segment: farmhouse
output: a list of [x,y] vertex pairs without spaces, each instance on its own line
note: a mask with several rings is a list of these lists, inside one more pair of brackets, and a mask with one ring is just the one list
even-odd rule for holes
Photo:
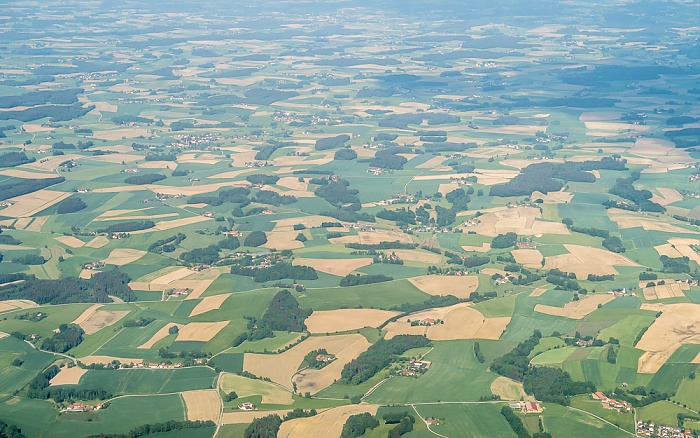
[[186,289],[178,288],[174,288],[170,291],[170,295],[175,296],[187,295],[190,292]]
[[318,354],[316,357],[316,361],[325,362],[330,362],[336,359],[336,356],[331,354]]
[[543,409],[539,403],[531,401],[524,403],[524,409],[526,414],[537,413],[542,413]]
[[247,411],[251,411],[255,408],[252,402],[245,402],[243,403],[238,405],[238,409],[240,410]]
[[202,216],[209,218],[211,218],[213,217],[215,213],[211,211],[207,211],[203,213]]
[[14,202],[13,202],[9,200],[5,200],[1,202],[0,203],[0,207],[6,207],[14,205]]
[[84,269],[91,270],[100,269],[104,267],[105,265],[105,263],[101,261],[96,261],[98,262],[91,262],[84,265]]

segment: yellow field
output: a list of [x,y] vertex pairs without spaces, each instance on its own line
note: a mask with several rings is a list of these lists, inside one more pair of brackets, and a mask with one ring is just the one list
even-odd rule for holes
[[618,227],[622,229],[641,227],[647,231],[660,231],[672,233],[688,233],[688,230],[681,227],[670,224],[667,220],[663,220],[658,218],[640,213],[629,212],[629,211],[610,208],[608,210],[608,214],[611,220],[617,223]]
[[568,235],[570,233],[564,224],[557,222],[548,222],[536,219],[541,219],[541,213],[538,208],[526,207],[508,208],[504,207],[495,209],[479,218],[480,223],[471,227],[462,227],[464,230],[473,231],[483,235],[492,237],[509,232],[514,232],[520,235],[563,234]]
[[61,237],[57,237],[54,239],[72,248],[79,248],[84,246],[85,244],[83,241],[75,237],[71,236],[59,236]]
[[207,342],[210,340],[230,322],[228,321],[220,321],[218,322],[191,322],[183,326],[179,331],[176,340],[179,341],[202,341]]
[[565,247],[570,253],[545,258],[545,270],[557,268],[565,272],[575,272],[578,278],[585,278],[590,274],[602,275],[611,274],[619,274],[613,266],[638,266],[638,264],[621,255],[606,250],[578,245],[566,244]]
[[183,267],[170,272],[166,273],[161,276],[155,278],[150,281],[151,283],[159,285],[167,285],[172,282],[179,280],[192,274],[194,271],[190,270],[189,268]]
[[17,218],[22,217],[29,217],[57,203],[70,196],[70,193],[61,192],[47,189],[43,189],[31,193],[13,198],[14,204],[3,209],[2,216]]
[[463,250],[468,251],[482,252],[486,252],[490,250],[492,248],[491,247],[490,243],[484,243],[480,246],[464,245],[461,246]]
[[191,317],[208,312],[212,310],[219,309],[226,299],[232,295],[229,293],[227,294],[222,294],[218,295],[210,296],[203,298],[201,302],[197,304],[189,316]]
[[647,300],[657,300],[670,298],[683,297],[685,296],[682,290],[689,290],[690,288],[687,283],[676,283],[672,280],[666,284],[652,287],[644,287],[643,290],[644,298]]
[[646,351],[639,360],[638,373],[656,373],[666,361],[681,345],[692,344],[700,344],[700,305],[688,303],[679,304],[643,304],[642,309],[646,310],[663,311],[662,315],[658,317],[644,334],[636,347]]
[[54,378],[50,380],[50,386],[66,385],[71,384],[79,384],[80,378],[89,370],[75,366],[70,368],[65,365]]
[[534,310],[541,313],[575,319],[581,319],[598,308],[598,304],[603,305],[615,298],[613,294],[589,294],[576,301],[571,301],[565,304],[564,308],[538,304],[536,305]]
[[169,335],[169,329],[173,326],[177,326],[179,330],[185,325],[177,323],[168,323],[163,327],[156,332],[148,341],[138,347],[140,349],[148,349],[152,348],[154,344],[163,339]]
[[296,419],[285,422],[283,422],[277,436],[281,438],[312,437],[317,438],[335,438],[340,436],[343,426],[349,416],[364,413],[376,414],[378,407],[377,405],[359,404],[361,405],[349,405],[333,408],[322,412],[312,417]]
[[[279,250],[304,248],[304,243],[295,239],[300,232],[301,231],[273,231],[267,233],[267,242],[261,246],[268,248],[273,248]],[[307,236],[308,239],[311,236]]]
[[22,309],[34,307],[39,306],[35,302],[28,300],[6,300],[4,301],[0,301],[0,312],[3,312],[11,310]]
[[441,255],[426,251],[410,250],[391,250],[386,253],[394,253],[401,259],[405,261],[414,261],[422,263],[430,264],[434,265],[442,263],[445,258]]
[[181,394],[186,406],[187,419],[191,421],[205,421],[210,420],[218,423],[221,412],[221,400],[217,390],[196,390],[192,391],[186,391]]
[[129,233],[132,234],[144,234],[149,232],[158,231],[163,231],[172,229],[205,221],[211,220],[213,219],[202,216],[194,216],[192,217],[184,218],[159,222],[152,228],[144,230],[140,230]]
[[258,380],[254,380],[234,374],[228,373],[224,373],[221,380],[221,389],[227,394],[232,391],[236,392],[238,396],[242,398],[257,395],[262,396],[262,404],[289,405],[293,403],[292,393],[274,384]]
[[85,245],[86,247],[95,248],[100,248],[105,246],[109,243],[109,239],[105,236],[97,236],[90,241],[86,244]]
[[501,400],[519,401],[522,400],[530,400],[533,398],[525,393],[522,383],[499,375],[491,384],[491,392],[495,395],[500,396]]
[[459,307],[456,306],[442,318],[444,323],[431,326],[426,329],[426,336],[432,340],[482,339],[491,339],[496,340],[500,338],[511,319],[510,317],[494,318],[485,319],[483,315],[478,311],[467,305],[463,305]]
[[27,231],[37,232],[41,232],[42,228],[49,218],[49,216],[39,216],[34,218],[34,220],[24,229]]
[[478,286],[478,276],[453,276],[427,275],[425,276],[410,278],[409,281],[420,290],[431,295],[452,295],[458,298],[468,298],[470,294],[476,290]]
[[312,267],[316,270],[333,275],[341,276],[343,277],[349,274],[359,268],[365,266],[372,264],[373,259],[369,258],[337,259],[321,259],[295,258],[293,262],[294,265],[304,265]]
[[200,297],[214,281],[214,279],[204,280],[195,280],[186,279],[182,280],[178,280],[170,283],[167,287],[170,288],[182,288],[189,289],[190,293],[184,298],[187,300],[195,299]]
[[119,248],[113,250],[109,255],[107,259],[103,260],[104,263],[109,264],[120,266],[132,263],[144,256],[148,252],[141,250],[125,248]]
[[374,309],[337,309],[339,310],[321,311],[314,311],[310,317],[304,321],[310,333],[327,333],[340,332],[359,329],[365,327],[376,327],[397,314],[396,312]]
[[519,249],[511,251],[511,252],[517,263],[523,264],[525,266],[529,268],[534,268],[538,269],[542,267],[541,263],[544,257],[542,255],[538,250],[534,249]]
[[541,295],[548,291],[547,290],[546,288],[537,288],[533,290],[530,295],[532,297],[536,297]]
[[365,244],[378,244],[384,241],[389,242],[397,241],[404,243],[412,243],[413,241],[411,236],[400,231],[380,230],[370,232],[358,232],[360,243]]
[[[269,377],[272,381],[290,389],[292,388],[292,376],[296,373],[306,354],[314,350],[325,348],[329,353],[338,356],[334,363],[348,363],[363,351],[371,346],[364,336],[357,334],[347,334],[324,337],[311,337],[281,354],[274,355],[246,353],[244,357],[244,370],[252,373],[258,376]],[[340,368],[330,380],[329,385],[336,379],[340,377]],[[324,367],[325,374],[321,377],[331,374],[327,369],[332,365]],[[323,389],[317,386],[316,391]],[[330,371],[337,371],[333,367]]]
[[80,326],[85,332],[88,335],[93,334],[104,328],[114,324],[130,313],[129,311],[117,311],[95,310],[85,318],[85,313],[96,307],[93,306],[87,310],[78,318],[84,318],[79,322],[73,322]]

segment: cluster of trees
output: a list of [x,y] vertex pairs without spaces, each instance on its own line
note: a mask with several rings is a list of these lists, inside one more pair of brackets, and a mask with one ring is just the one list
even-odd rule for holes
[[276,438],[283,420],[278,415],[272,414],[267,416],[255,419],[252,422],[244,431],[244,438]]
[[647,280],[656,280],[658,279],[658,275],[656,273],[644,271],[639,274],[639,279],[640,281]]
[[4,95],[1,100],[0,107],[5,108],[10,108],[18,106],[30,106],[50,104],[59,105],[73,104],[77,102],[77,95],[85,90],[78,88],[58,90],[46,90],[29,92],[18,95]]
[[275,151],[281,148],[291,146],[295,146],[299,143],[293,142],[284,142],[272,139],[269,139],[265,145],[257,146],[253,148],[258,151],[254,158],[261,161],[268,160]]
[[387,149],[381,150],[375,153],[375,157],[370,162],[370,166],[387,169],[399,170],[403,169],[403,165],[408,161],[405,157],[397,154],[404,153],[412,153],[414,149],[403,147],[393,147]]
[[619,237],[615,236],[608,236],[602,241],[602,245],[607,249],[612,252],[619,253],[625,253],[626,249],[622,241]]
[[319,151],[336,148],[343,147],[346,142],[350,140],[350,136],[346,134],[341,134],[336,136],[318,139],[315,144],[315,149]]
[[396,210],[387,210],[385,209],[375,214],[375,217],[383,219],[393,221],[399,226],[404,226],[408,224],[416,224],[416,213],[403,207]]
[[45,338],[42,342],[41,349],[52,352],[63,353],[79,345],[83,339],[84,330],[78,324],[61,324],[59,327],[59,332],[53,334],[52,338]]
[[366,275],[356,274],[349,274],[340,280],[340,286],[342,287],[362,285],[371,284],[382,282],[390,281],[394,279],[393,277],[382,275],[384,274],[370,274]]
[[512,232],[509,232],[505,234],[500,234],[492,239],[491,247],[496,249],[505,248],[509,248],[515,246],[518,237],[516,233]]
[[686,217],[687,216],[676,215],[671,216],[675,219],[685,222],[687,222],[693,225],[700,226],[700,220]]
[[49,387],[50,380],[58,374],[60,370],[56,365],[52,365],[47,369],[36,377],[27,385],[27,398],[46,399],[53,399],[56,403],[61,403],[67,400],[104,400],[112,397],[111,394],[101,389],[65,388]]
[[82,201],[80,197],[70,197],[58,203],[56,212],[59,214],[64,214],[76,212],[85,209],[88,205]]
[[546,282],[557,285],[557,289],[572,290],[576,291],[580,289],[580,286],[575,278],[575,274],[571,273],[568,274],[560,271],[558,269],[554,269],[548,272],[546,278]]
[[[19,240],[10,235],[6,234],[0,234],[0,244],[15,245],[20,245],[22,242]],[[2,232],[1,228],[0,232]],[[2,260],[0,257],[0,261]]]
[[221,249],[225,249],[234,250],[240,246],[240,242],[238,238],[234,236],[230,236],[224,239],[223,239],[216,244],[203,248],[196,248],[190,251],[181,254],[180,259],[187,263],[196,264],[204,264],[211,265],[216,263],[219,259],[219,253]]
[[137,175],[129,177],[125,179],[125,183],[130,184],[139,185],[152,184],[159,181],[166,179],[166,176],[161,174],[145,174],[141,175]]
[[150,252],[173,252],[175,249],[175,245],[179,245],[182,241],[186,239],[186,235],[182,233],[179,233],[175,235],[164,239],[160,239],[150,245],[147,250]]
[[68,121],[79,118],[83,116],[94,109],[96,105],[90,105],[84,108],[82,103],[75,103],[71,105],[48,105],[36,106],[21,110],[12,110],[0,112],[0,120],[15,120],[27,122],[45,118],[50,118],[52,122]]
[[525,427],[520,417],[508,406],[504,405],[501,410],[501,414],[505,417],[506,421],[508,422],[512,429],[519,438],[552,438],[551,434],[544,432],[542,424],[540,419],[540,431],[535,433],[531,435]]
[[673,258],[663,255],[659,257],[663,266],[662,271],[669,273],[690,273],[689,261],[690,261],[689,257],[685,256],[683,257]]
[[441,307],[445,307],[456,304],[460,302],[458,298],[452,295],[442,295],[438,296],[432,296],[423,302],[421,303],[404,303],[394,306],[389,310],[399,311],[403,313],[394,317],[393,317],[387,322],[393,322],[408,314],[427,309]]
[[246,176],[246,180],[252,184],[257,185],[259,184],[264,185],[271,185],[276,184],[279,179],[279,176],[274,175],[256,174]]
[[158,154],[147,154],[145,157],[145,161],[170,161],[174,162],[177,161],[177,154],[173,153],[167,154],[160,153]]
[[364,382],[372,377],[377,373],[398,359],[399,356],[409,349],[425,347],[431,345],[430,340],[423,336],[413,335],[399,335],[389,340],[381,339],[371,346],[364,352],[360,354],[357,358],[346,364],[341,373],[341,382],[347,384],[357,385]]
[[35,179],[12,179],[12,182],[0,185],[0,199],[8,199],[34,192],[65,181],[65,177],[55,177],[57,178]]
[[250,194],[250,190],[244,187],[237,187],[221,190],[216,196],[208,195],[197,195],[188,198],[187,203],[190,204],[194,204],[203,203],[214,206],[219,206],[226,202],[244,204],[239,207],[247,206],[251,201],[246,197]]
[[306,330],[305,321],[311,314],[313,309],[307,308],[301,308],[298,302],[290,292],[286,289],[277,293],[271,300],[266,311],[257,323],[258,328],[269,328],[270,330],[294,332],[301,332]]
[[346,421],[341,432],[340,438],[355,438],[363,436],[368,429],[372,430],[378,427],[380,423],[376,417],[369,413],[362,413],[360,414],[351,415]]
[[284,279],[305,280],[316,280],[318,277],[316,270],[312,267],[301,265],[295,265],[285,262],[279,262],[272,266],[268,267],[255,267],[239,265],[235,265],[231,267],[231,274],[246,276],[253,278],[255,282],[260,283]]
[[466,268],[470,268],[483,265],[491,262],[490,258],[486,256],[481,256],[473,255],[475,256],[465,257],[463,263]]
[[255,202],[262,204],[275,205],[275,206],[284,205],[288,205],[297,202],[297,198],[291,195],[281,195],[277,192],[266,190],[259,190],[256,194],[250,201]]
[[244,245],[250,247],[258,247],[266,243],[267,243],[267,239],[266,234],[262,231],[253,231],[247,235],[244,241]]
[[386,425],[395,424],[397,425],[389,431],[388,438],[398,438],[403,435],[412,431],[415,423],[415,417],[407,411],[403,411],[401,412],[391,412],[384,414],[383,419]]
[[141,317],[143,318],[136,319],[132,319],[124,321],[122,324],[123,327],[144,327],[151,323],[155,321],[155,318],[151,317]]
[[24,152],[7,152],[9,153],[0,154],[0,168],[9,167],[13,167],[24,164],[30,163],[35,161],[35,158],[29,159]]
[[359,204],[360,202],[359,198],[356,195],[360,192],[355,189],[348,189],[349,185],[348,181],[341,179],[336,180],[338,181],[326,180],[321,181],[327,181],[327,184],[320,186],[314,191],[315,195],[325,200],[332,205],[339,208],[346,204]]
[[12,259],[12,263],[23,265],[43,265],[47,260],[43,256],[32,254],[28,254],[22,256],[16,257]]
[[490,196],[506,197],[519,196],[528,196],[534,191],[539,191],[543,193],[560,190],[566,182],[595,182],[595,176],[587,172],[591,170],[625,170],[626,161],[607,157],[597,161],[587,161],[579,163],[572,162],[560,163],[539,163],[530,165],[522,170],[520,174],[507,183],[491,186]]
[[126,274],[114,269],[94,274],[90,279],[68,278],[53,280],[38,280],[34,275],[14,274],[5,274],[0,276],[0,280],[12,278],[9,282],[22,279],[26,281],[13,284],[9,284],[0,289],[0,300],[25,299],[31,300],[39,304],[56,304],[77,303],[81,302],[106,303],[113,302],[109,295],[116,296],[127,302],[135,301],[136,297],[128,284],[132,279]]
[[146,435],[155,434],[164,434],[168,432],[193,429],[206,428],[210,427],[212,428],[216,427],[216,423],[210,420],[203,421],[199,420],[193,421],[189,420],[181,421],[175,421],[171,420],[163,423],[147,424],[137,427],[125,434],[101,434],[91,435],[87,438],[138,438]]
[[561,222],[566,225],[569,230],[580,233],[590,235],[594,237],[600,237],[607,238],[609,235],[609,231],[605,230],[593,228],[587,228],[574,226],[574,221],[570,218],[564,218]]
[[334,156],[334,160],[353,160],[357,158],[357,152],[352,149],[347,148],[343,148],[335,152]]
[[480,364],[485,362],[485,358],[482,353],[480,349],[480,345],[478,341],[475,341],[474,344],[473,348],[475,357],[476,357]]
[[698,145],[698,139],[700,136],[700,128],[685,128],[678,130],[666,131],[664,135],[674,142],[677,148],[686,148],[693,147]]
[[359,221],[370,222],[375,222],[375,218],[373,215],[363,212],[358,212],[359,208],[361,208],[360,204],[352,204],[351,206],[320,212],[319,215],[331,217],[338,220],[355,223]]
[[637,206],[639,210],[643,211],[664,213],[666,210],[664,207],[657,203],[650,201],[653,195],[648,189],[638,190],[634,188],[633,183],[640,178],[640,171],[634,171],[629,178],[623,179],[618,179],[613,187],[610,188],[609,193],[630,201]]
[[106,229],[100,230],[101,232],[114,233],[126,233],[139,230],[149,229],[155,227],[155,223],[150,220],[145,220],[141,221],[133,221],[125,222],[109,225]]
[[24,438],[25,436],[20,430],[17,426],[8,424],[0,420],[0,438]]
[[321,349],[310,351],[305,357],[303,362],[306,363],[308,368],[317,369],[321,369],[330,363],[329,362],[320,360],[316,360],[318,355],[328,355],[327,349],[322,348]]
[[589,281],[593,282],[612,281],[616,278],[614,274],[602,275],[588,274],[587,279]]

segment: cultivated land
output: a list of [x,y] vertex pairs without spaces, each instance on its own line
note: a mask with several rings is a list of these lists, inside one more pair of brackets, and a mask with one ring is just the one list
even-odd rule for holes
[[[700,91],[698,85],[697,3],[689,2],[507,2],[271,2],[83,2],[5,2],[0,17],[0,371],[0,420],[21,428],[27,438],[126,434],[146,424],[203,420],[205,427],[167,432],[168,436],[227,437],[256,436],[257,418],[315,409],[317,415],[285,421],[276,436],[337,438],[351,414],[376,413],[381,425],[361,436],[383,438],[394,427],[381,419],[386,412],[409,412],[417,421],[406,437],[511,437],[516,434],[499,410],[507,402],[542,399],[545,410],[535,415],[516,412],[531,436],[542,429],[555,437],[630,436],[635,418],[675,426],[678,412],[694,417],[700,406],[695,375],[700,369],[700,166]],[[569,397],[547,392],[581,387],[570,382],[591,382],[606,395],[637,400],[636,414],[605,409],[587,393]],[[76,402],[109,407],[85,412],[60,412]],[[541,335],[529,352],[514,348],[534,334]],[[542,388],[558,370],[565,372],[555,388]],[[686,418],[684,427],[700,430],[700,423]],[[421,347],[401,350],[407,338]]]

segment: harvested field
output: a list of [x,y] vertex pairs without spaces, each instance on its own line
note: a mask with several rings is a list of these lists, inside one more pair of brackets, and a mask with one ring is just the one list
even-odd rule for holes
[[267,242],[261,246],[268,248],[273,248],[279,250],[304,248],[304,243],[295,239],[299,232],[300,231],[273,231],[267,233]]
[[512,400],[516,401],[533,399],[525,393],[522,383],[499,375],[491,384],[491,392],[495,395],[499,395],[501,400]]
[[[531,196],[531,199],[535,200],[538,199],[542,199],[544,203],[566,203],[570,202],[573,197],[572,193],[562,191],[556,192],[550,192],[546,194],[536,191],[534,191]],[[600,175],[597,176],[600,177]]]
[[463,306],[455,308],[445,315],[443,319],[444,324],[439,324],[427,327],[426,336],[432,340],[446,340],[469,339],[491,339],[495,340],[499,339],[511,319],[507,317],[487,319],[478,311],[469,306]]
[[50,386],[67,385],[75,385],[79,384],[80,378],[89,370],[76,366],[68,368],[70,367],[64,366],[66,367],[61,368],[58,374],[52,379],[51,379],[49,384]]
[[346,235],[348,236],[343,236],[338,238],[334,238],[328,239],[329,242],[335,245],[343,245],[349,243],[360,243],[359,238],[359,236],[355,235]]
[[401,259],[405,261],[412,261],[429,264],[441,264],[444,259],[441,255],[430,252],[419,251],[415,250],[389,250],[394,253]]
[[464,245],[461,246],[463,250],[468,251],[482,252],[486,252],[490,250],[491,248],[491,244],[489,243],[484,243],[480,246],[476,246]]
[[2,210],[2,216],[17,218],[31,216],[57,203],[70,196],[72,194],[47,189],[43,189],[28,194],[19,196],[11,199],[16,203]]
[[148,137],[150,133],[149,129],[145,128],[116,128],[118,129],[106,130],[102,129],[94,132],[93,137],[97,139],[104,140],[119,140],[125,138]]
[[175,217],[179,216],[178,213],[162,213],[164,214],[149,215],[151,216],[141,215],[127,216],[109,217],[105,217],[99,219],[102,221],[130,220],[157,219],[161,219],[171,217]]
[[148,252],[141,250],[125,248],[120,248],[118,249],[114,249],[109,255],[107,259],[103,260],[104,263],[109,264],[120,266],[132,263],[144,256]]
[[208,177],[208,178],[215,179],[232,179],[236,178],[241,175],[252,172],[256,169],[250,168],[245,168],[247,169],[242,169],[233,171],[229,171],[214,175]]
[[174,162],[170,161],[152,161],[148,162],[145,162],[137,165],[138,168],[149,169],[164,169],[175,170],[178,164]]
[[82,324],[90,318],[97,310],[98,309],[104,305],[102,304],[94,304],[88,308],[80,315],[74,320],[73,319],[72,324],[76,324],[78,325]]
[[409,281],[420,290],[431,295],[452,295],[458,298],[468,298],[470,294],[476,290],[478,286],[478,277],[474,276],[451,276],[427,275],[425,276],[410,278]]
[[3,312],[13,310],[29,308],[39,306],[35,302],[28,300],[6,300],[4,301],[0,301],[0,312]]
[[277,435],[280,438],[308,437],[321,438],[335,438],[340,436],[344,425],[349,416],[364,413],[376,414],[378,407],[377,405],[360,404],[361,405],[349,405],[333,408],[322,412],[312,417],[302,418],[291,420],[283,423]]
[[229,293],[227,294],[223,294],[211,296],[206,297],[202,299],[192,311],[189,316],[191,317],[208,312],[212,310],[219,309],[226,299],[232,295]]
[[183,278],[193,273],[193,271],[186,267],[184,268],[180,268],[174,271],[161,276],[156,278],[151,281],[152,284],[161,285],[167,285],[172,282]]
[[621,255],[606,250],[578,245],[566,244],[565,247],[570,253],[545,258],[545,270],[556,268],[566,272],[575,272],[578,278],[585,278],[590,274],[602,275],[613,274],[619,274],[613,266],[639,266],[638,264]]
[[647,231],[659,231],[673,233],[688,233],[688,230],[678,226],[670,224],[666,220],[662,220],[658,218],[640,213],[635,213],[618,209],[612,208],[608,210],[608,214],[611,220],[617,223],[618,227],[622,229],[641,227]]
[[550,315],[559,316],[574,319],[581,319],[598,308],[598,304],[603,305],[615,298],[613,294],[589,294],[576,301],[571,301],[565,304],[563,308],[539,304],[536,305],[534,311]]
[[219,321],[217,322],[191,322],[183,326],[179,331],[176,340],[179,341],[200,341],[207,342],[210,340],[230,322],[228,321]]
[[283,177],[278,180],[276,184],[294,191],[308,191],[308,183],[306,182],[299,181],[297,177]]
[[41,232],[42,228],[49,218],[49,216],[38,216],[40,217],[35,217],[33,221],[26,226],[25,230],[28,231],[37,232]]
[[643,290],[644,298],[647,300],[657,300],[680,297],[685,297],[683,290],[689,290],[690,288],[687,283],[676,283],[672,279],[671,282],[667,284],[650,287],[644,287]]
[[238,396],[243,398],[258,395],[262,396],[262,404],[291,405],[294,401],[291,392],[271,383],[258,380],[254,380],[234,374],[228,373],[224,373],[221,382],[221,388],[225,393],[236,392]]
[[365,327],[376,327],[397,314],[396,312],[374,309],[337,309],[339,310],[321,311],[315,311],[305,322],[310,333],[327,333],[340,332],[358,329]]
[[361,244],[378,244],[385,241],[388,242],[398,241],[402,243],[412,243],[413,241],[411,236],[400,231],[381,230],[370,232],[360,232],[358,233]]
[[244,357],[244,370],[259,376],[268,377],[273,381],[291,390],[291,379],[297,371],[305,356],[311,351],[325,348],[330,354],[334,354],[337,358],[334,362],[323,369],[324,373],[305,383],[305,387],[314,387],[313,393],[321,391],[323,383],[329,385],[333,383],[333,379],[339,379],[342,367],[368,348],[370,344],[365,337],[359,334],[348,334],[323,337],[310,337],[296,346],[279,355],[256,354],[246,353]]
[[663,312],[647,330],[635,347],[646,351],[638,362],[638,373],[656,373],[666,361],[681,345],[690,344],[700,344],[700,305],[688,303],[666,304],[643,305],[641,308]]
[[56,177],[56,174],[52,172],[50,173],[46,173],[32,172],[24,170],[13,168],[15,169],[6,169],[0,172],[0,175],[3,175],[17,178],[36,179],[45,179],[52,178]]
[[152,348],[154,344],[168,336],[170,327],[174,326],[178,326],[178,329],[182,328],[185,324],[173,323],[168,323],[154,334],[148,341],[138,347],[138,349],[148,349]]
[[683,200],[683,196],[677,190],[668,188],[656,188],[660,195],[654,195],[651,199],[652,202],[656,202],[664,206]]
[[130,234],[142,234],[155,231],[163,231],[181,227],[188,225],[210,220],[213,219],[202,216],[194,216],[192,217],[184,218],[166,221],[161,221],[157,223],[154,228],[153,228],[131,232]]
[[72,248],[79,248],[84,246],[85,242],[75,237],[71,236],[61,236],[54,239],[61,243],[62,243]]
[[[104,328],[114,324],[130,313],[130,311],[118,311],[96,310],[83,320],[82,320],[77,324],[84,330],[87,335],[93,334]],[[85,313],[79,317],[80,318],[84,318]],[[90,309],[86,310],[86,312],[94,307],[93,305]]]
[[525,266],[529,268],[534,268],[538,269],[542,267],[541,263],[544,257],[542,255],[538,250],[534,249],[519,249],[511,251],[511,252],[517,263],[523,264]]
[[536,297],[541,295],[548,291],[547,290],[546,288],[537,288],[533,290],[530,295],[532,297]]
[[667,244],[659,245],[653,248],[659,253],[659,257],[664,255],[673,258],[682,257],[681,253],[675,248],[675,245]]
[[426,334],[427,326],[421,325],[412,326],[409,321],[423,321],[427,319],[442,320],[452,311],[464,307],[468,307],[472,303],[460,303],[455,305],[439,308],[432,308],[413,313],[394,322],[391,322],[385,326],[385,330],[387,330],[386,339],[390,339],[397,335],[404,334],[410,334],[421,335]]
[[520,235],[563,234],[567,235],[571,234],[564,224],[557,222],[548,222],[535,219],[541,219],[541,213],[539,209],[528,207],[518,207],[516,208],[501,208],[483,215],[479,218],[480,223],[471,227],[462,227],[462,229],[467,229],[489,237],[494,237],[499,234],[504,234],[508,232],[514,232]]
[[78,276],[79,278],[84,279],[90,279],[94,275],[97,273],[102,272],[98,270],[94,270],[82,269]]
[[339,259],[321,259],[295,258],[293,262],[294,265],[304,265],[312,267],[317,270],[325,273],[344,277],[359,268],[372,264],[373,259],[369,258]]
[[210,420],[218,423],[219,418],[221,411],[221,399],[216,389],[211,390],[202,390],[186,391],[181,394],[185,403],[187,420],[194,421],[205,421]]
[[109,239],[105,236],[97,236],[90,241],[86,244],[85,245],[86,247],[95,248],[100,248],[105,246],[109,243]]
[[[190,196],[214,192],[225,187],[244,187],[250,184],[246,181],[238,181],[234,182],[229,182],[215,183],[192,186],[185,186],[181,187],[175,186],[151,185],[139,186],[132,186],[131,190],[140,187],[144,187],[149,190],[156,192],[174,196],[181,193],[187,196]],[[202,164],[198,159],[197,163]]]
[[436,167],[440,166],[447,158],[442,156],[436,156],[423,163],[416,166],[414,167],[417,169],[433,169]]

